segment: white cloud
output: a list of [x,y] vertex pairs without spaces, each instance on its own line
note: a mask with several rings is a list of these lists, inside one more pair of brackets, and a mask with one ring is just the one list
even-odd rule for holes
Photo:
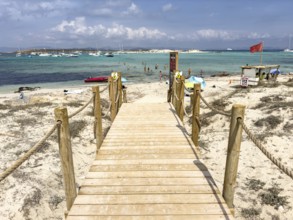
[[270,34],[266,33],[262,34],[254,32],[250,33],[247,35],[247,38],[252,39],[259,39],[270,38],[271,37]]
[[159,29],[149,29],[145,27],[142,27],[135,29],[121,25],[117,24],[113,24],[112,27],[107,28],[107,30],[105,36],[107,38],[114,38],[121,37],[130,40],[143,40],[147,39],[150,40],[161,39],[167,36],[167,34],[158,30]]
[[162,11],[167,12],[167,11],[171,11],[173,8],[172,4],[170,3],[167,4],[162,7]]
[[227,41],[243,39],[259,39],[270,38],[271,36],[270,34],[266,33],[247,32],[239,31],[216,30],[214,30],[216,29],[202,29],[191,33],[191,34],[187,35],[177,34],[175,39],[182,40],[186,39],[199,41],[200,40],[222,40]]
[[204,39],[216,39],[229,40],[233,40],[238,38],[238,37],[235,33],[227,32],[229,31],[220,30],[206,29],[202,29],[204,30],[200,30],[196,31],[196,34],[199,38]]
[[142,27],[135,29],[128,27],[115,23],[111,27],[106,27],[100,24],[95,26],[87,26],[84,17],[78,17],[73,20],[69,21],[63,21],[58,25],[52,29],[54,32],[58,32],[66,34],[82,36],[86,37],[88,36],[97,35],[97,37],[108,39],[113,39],[120,38],[130,40],[154,40],[166,38],[167,34],[156,29],[151,29],[144,27]]
[[121,14],[126,15],[136,15],[140,13],[141,11],[138,7],[137,5],[132,2],[131,4],[126,11]]
[[37,17],[37,18],[47,16],[56,16],[59,12],[59,14],[64,13],[64,10],[71,8],[75,4],[71,4],[69,0],[65,0],[61,1],[62,0],[42,1],[24,1],[20,3],[19,1],[15,0],[9,0],[11,1],[1,2],[0,5],[0,16],[4,17],[10,20],[31,20]]

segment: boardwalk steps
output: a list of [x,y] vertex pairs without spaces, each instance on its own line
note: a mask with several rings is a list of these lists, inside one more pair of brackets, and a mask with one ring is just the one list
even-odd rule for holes
[[234,219],[206,167],[199,159],[199,153],[188,136],[173,109],[168,103],[154,104],[132,104],[123,104],[103,143],[99,152],[84,180],[78,195],[68,215],[67,220],[125,219],[205,219],[209,220],[224,219]]

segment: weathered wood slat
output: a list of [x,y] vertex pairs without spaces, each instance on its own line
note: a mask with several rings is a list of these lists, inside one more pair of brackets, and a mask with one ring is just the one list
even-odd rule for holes
[[115,205],[123,204],[127,205],[131,204],[135,205],[136,204],[189,204],[217,204],[224,203],[224,200],[216,194],[146,194],[144,195],[81,195],[75,200],[75,204],[81,205],[83,204],[96,205],[100,204]]
[[99,216],[70,216],[66,219],[68,220],[131,220],[135,219],[144,220],[156,219],[180,220],[226,220],[235,219],[230,215],[209,215],[205,214],[201,215],[196,214],[198,215],[149,215],[139,216],[135,215],[123,216],[115,216],[111,215],[105,216],[101,215]]
[[[108,142],[104,143],[103,149],[108,148],[120,146],[123,147],[131,147],[136,148],[138,146],[146,147],[147,146],[154,146],[159,145],[167,147],[175,143],[173,142],[162,142],[155,141],[143,142],[135,141],[137,142],[132,142],[128,143],[124,142]],[[179,142],[177,146],[179,146],[183,144],[183,142],[180,143]],[[191,147],[193,147],[192,145]]]
[[118,160],[125,159],[123,160],[129,159],[127,160],[134,159],[194,159],[195,155],[193,154],[181,154],[177,153],[179,154],[124,154],[116,155],[118,154],[106,155],[97,155],[96,159],[99,160],[99,159],[104,160]]
[[199,214],[212,214],[216,215],[221,214],[227,210],[229,210],[225,204],[142,204],[140,205],[74,205],[71,210],[70,214],[73,215],[129,215],[130,212],[132,216],[133,215],[166,215]]
[[124,215],[126,216],[112,216],[114,215],[108,216],[104,216],[98,215],[100,216],[70,216],[66,219],[69,220],[131,220],[129,219],[134,220],[138,219],[142,220],[159,219],[178,220],[178,219],[183,220],[195,220],[193,219],[200,220],[221,220],[226,219],[224,220],[235,219],[230,215],[156,215],[152,215],[136,216],[132,215],[130,216]]
[[194,165],[202,163],[198,160],[194,159],[136,159],[133,160],[97,160],[93,161],[93,165],[114,165],[133,164],[196,164]]
[[122,165],[120,164],[118,165],[95,165],[91,166],[90,171],[90,172],[101,171],[109,172],[116,171],[195,171],[202,170],[200,171],[205,171],[208,169],[202,164],[196,164],[198,165],[190,164],[126,164]]
[[116,185],[120,186],[124,185],[133,186],[142,185],[146,186],[155,185],[173,185],[177,186],[184,185],[196,185],[209,184],[213,184],[213,180],[211,178],[205,177],[207,178],[201,177],[194,177],[192,178],[119,178],[97,179],[85,179],[82,184],[86,186],[111,185]]
[[101,155],[112,155],[121,154],[125,155],[132,154],[193,154],[193,156],[195,152],[193,149],[184,147],[179,148],[177,147],[170,148],[168,147],[162,147],[164,148],[159,147],[149,148],[151,147],[145,148],[139,147],[141,148],[136,149],[129,147],[121,148],[123,147],[118,147],[116,148],[112,147],[110,148],[100,149],[99,152],[98,156]]
[[88,172],[86,176],[86,178],[92,179],[91,178],[97,179],[100,178],[174,178],[193,177],[211,177],[210,173],[207,171],[148,171],[140,172],[142,171],[137,171],[127,172],[129,171],[123,172],[119,172],[115,171],[117,172]]
[[82,186],[79,192],[80,195],[102,195],[107,194],[111,195],[120,194],[124,195],[129,194],[183,194],[187,194],[185,193],[194,194],[210,194],[219,193],[219,190],[215,186],[206,184],[204,185],[189,186],[191,185],[184,186],[186,185],[180,186],[147,186],[149,187],[141,186]]

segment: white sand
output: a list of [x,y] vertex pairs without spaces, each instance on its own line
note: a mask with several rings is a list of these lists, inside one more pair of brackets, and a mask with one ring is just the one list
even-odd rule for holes
[[[231,110],[232,104],[238,103],[246,105],[245,122],[255,135],[262,136],[262,141],[268,150],[293,171],[292,127],[293,111],[293,87],[282,85],[275,87],[261,87],[245,89],[238,89],[235,94],[227,98],[227,95],[236,90],[235,86],[239,84],[239,76],[206,78],[207,86],[202,94],[209,103],[222,98],[227,104],[225,111]],[[12,174],[0,183],[0,220],[17,219],[62,219],[65,208],[63,182],[57,143],[56,134],[46,142],[42,150],[34,155]],[[85,103],[91,98],[91,87],[85,87],[81,88],[68,88],[69,91],[83,90],[83,93],[64,95],[63,89],[42,89],[31,92],[25,92],[25,100],[20,100],[17,93],[0,95],[0,151],[0,172],[8,167],[26,151],[32,147],[52,126],[54,122],[54,108],[60,106],[68,106],[69,115],[80,107],[72,107],[71,103]],[[235,196],[234,201],[236,219],[245,219],[241,211],[246,208],[253,208],[262,210],[257,218],[250,219],[292,219],[293,211],[293,184],[293,180],[282,172],[264,156],[244,133],[242,143]],[[200,145],[203,157],[203,161],[209,169],[220,190],[222,189],[224,175],[229,127],[229,119],[221,115],[208,116],[210,110],[201,102],[201,116],[202,128],[200,136]],[[69,122],[87,121],[87,125],[77,137],[72,138],[74,164],[77,184],[81,182],[95,156],[95,141],[93,137],[93,118],[90,114],[92,110],[91,106],[75,117]],[[159,82],[154,83],[126,85],[128,102],[166,102],[168,85]],[[288,204],[283,206],[278,205],[274,206],[263,204],[260,195],[274,184],[278,184],[281,189],[280,196],[287,196]],[[268,124],[257,127],[254,123],[260,119],[264,119],[271,115],[278,117],[280,121],[276,128],[269,128]],[[250,190],[247,184],[251,178],[266,183],[259,191]],[[278,80],[282,82],[287,82],[290,76],[280,76]],[[109,120],[103,119],[103,128],[110,126]],[[190,126],[185,118],[186,129],[190,132]],[[108,95],[105,91],[101,97],[108,100]],[[279,103],[271,111],[269,106],[275,103]],[[189,105],[189,98],[186,96],[185,105]],[[262,107],[254,108],[261,103],[265,103]],[[52,103],[41,107],[40,103]],[[266,102],[260,100],[264,97],[268,97]],[[35,108],[26,106],[35,103]],[[10,110],[19,108],[12,112]]]

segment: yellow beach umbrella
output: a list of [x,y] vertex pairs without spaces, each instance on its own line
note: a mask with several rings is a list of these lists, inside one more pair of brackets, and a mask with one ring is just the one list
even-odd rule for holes
[[185,87],[189,89],[193,89],[194,87],[194,83],[192,82],[187,81],[186,83],[185,81]]

